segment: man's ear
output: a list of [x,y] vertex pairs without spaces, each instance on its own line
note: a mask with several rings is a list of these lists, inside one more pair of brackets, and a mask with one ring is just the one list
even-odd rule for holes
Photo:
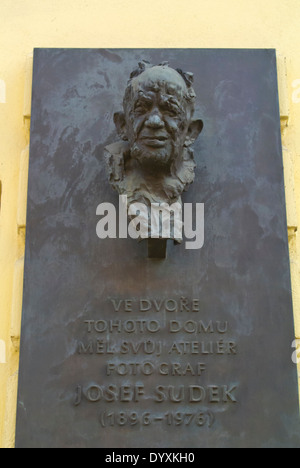
[[121,140],[128,140],[126,132],[126,127],[125,116],[124,112],[116,112],[113,117],[114,122],[117,130],[118,135],[123,139]]
[[188,147],[189,146],[193,144],[196,140],[201,132],[203,128],[203,121],[199,119],[195,120],[193,120],[190,124],[188,128],[188,130],[184,146]]

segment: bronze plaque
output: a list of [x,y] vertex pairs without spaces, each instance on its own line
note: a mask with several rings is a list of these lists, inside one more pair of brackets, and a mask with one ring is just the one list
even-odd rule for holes
[[[138,448],[273,447],[299,447],[299,424],[297,371],[292,359],[294,334],[277,87],[275,50],[122,49],[106,50],[36,49],[34,63],[26,250],[16,441],[16,447]],[[148,210],[142,219],[143,201],[146,207],[176,203],[184,215],[181,231],[176,231],[176,212],[172,210],[173,224],[167,235],[151,235],[151,225],[141,234]],[[128,200],[140,204],[130,214]]]

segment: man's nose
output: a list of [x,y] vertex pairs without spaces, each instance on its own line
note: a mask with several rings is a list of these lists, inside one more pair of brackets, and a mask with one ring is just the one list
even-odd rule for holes
[[156,129],[161,128],[164,126],[164,123],[159,114],[155,113],[152,113],[148,118],[145,123],[146,126],[152,128]]

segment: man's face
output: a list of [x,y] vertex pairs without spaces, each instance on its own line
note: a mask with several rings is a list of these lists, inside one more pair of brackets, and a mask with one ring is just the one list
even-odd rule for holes
[[184,97],[187,92],[186,84],[180,75],[173,69],[166,67],[154,67],[145,71],[140,75],[132,80],[132,100],[127,103],[125,111],[126,131],[131,149],[131,156],[136,159],[142,164],[168,167],[182,151],[186,138],[191,118],[191,106]]

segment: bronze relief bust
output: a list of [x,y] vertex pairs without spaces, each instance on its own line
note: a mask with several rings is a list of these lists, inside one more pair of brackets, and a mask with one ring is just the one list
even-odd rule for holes
[[[128,206],[137,203],[144,203],[150,210],[151,204],[158,204],[162,206],[178,203],[182,205],[181,195],[194,180],[195,161],[192,146],[203,128],[203,122],[199,119],[194,119],[194,105],[196,96],[192,86],[193,80],[193,74],[170,68],[167,62],[154,66],[144,60],[131,74],[125,92],[123,103],[123,110],[114,114],[114,120],[120,140],[107,146],[105,153],[110,182],[114,189],[121,195],[126,195]],[[151,218],[149,213],[148,219],[143,220],[148,226],[150,239]],[[177,240],[172,232],[169,238]]]

